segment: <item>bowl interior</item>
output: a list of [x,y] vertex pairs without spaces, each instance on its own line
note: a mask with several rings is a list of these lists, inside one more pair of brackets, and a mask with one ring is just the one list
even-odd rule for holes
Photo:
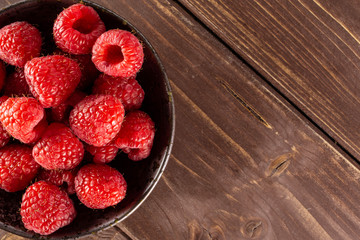
[[[81,1],[84,5],[92,6],[98,13],[108,29],[118,28],[131,31],[139,38],[143,45],[145,58],[143,67],[136,78],[145,91],[145,98],[141,109],[150,115],[155,123],[156,131],[153,148],[150,157],[138,162],[130,161],[125,154],[121,153],[109,165],[118,169],[124,176],[128,184],[128,190],[125,199],[114,207],[110,207],[104,210],[92,210],[79,203],[76,196],[72,196],[77,210],[77,217],[71,224],[48,236],[54,238],[73,238],[89,234],[112,225],[124,219],[138,207],[153,189],[166,165],[172,146],[174,130],[174,115],[172,97],[168,81],[160,60],[152,47],[142,34],[123,18],[96,4],[86,1]],[[43,55],[52,53],[55,47],[52,35],[52,25],[58,14],[65,8],[80,1],[68,0],[32,0],[18,3],[0,11],[0,28],[15,21],[27,21],[35,26],[41,31],[43,39]],[[19,210],[23,192],[10,193],[0,190],[0,228],[25,237],[41,237],[31,231],[27,231],[22,224]],[[10,72],[12,67],[8,67]]]

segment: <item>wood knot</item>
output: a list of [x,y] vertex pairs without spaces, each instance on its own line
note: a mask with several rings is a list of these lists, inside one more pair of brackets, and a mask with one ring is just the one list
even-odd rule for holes
[[250,220],[245,224],[242,232],[245,237],[248,238],[252,239],[257,238],[261,235],[263,227],[262,221],[260,220]]
[[188,224],[189,232],[189,238],[187,239],[194,240],[220,240],[225,239],[224,233],[221,227],[217,225],[214,225],[209,228],[206,227],[200,224],[195,220],[193,220]]
[[292,159],[294,155],[294,153],[289,153],[280,156],[271,162],[267,170],[266,171],[266,176],[270,177],[274,177],[278,176],[288,168]]

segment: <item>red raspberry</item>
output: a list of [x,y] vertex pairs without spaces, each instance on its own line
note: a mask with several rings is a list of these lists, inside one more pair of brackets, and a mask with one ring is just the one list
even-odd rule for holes
[[53,31],[55,41],[57,46],[64,51],[69,53],[76,54],[89,54],[96,40],[106,29],[104,24],[97,13],[92,7],[81,4],[75,4],[62,11],[58,16],[54,24]]
[[27,61],[31,60],[33,57],[37,57],[40,55],[42,42],[41,35],[38,29],[26,22],[15,22],[0,29],[0,58],[6,62],[12,65],[19,67],[24,67]]
[[4,84],[6,77],[6,69],[4,63],[0,61],[0,91],[4,85]]
[[51,183],[57,186],[61,187],[69,194],[74,194],[75,192],[75,185],[74,181],[76,173],[77,173],[76,169],[68,170],[49,170],[41,169],[40,173],[38,175],[38,180],[43,180]]
[[[1,123],[0,121],[0,148],[4,146],[10,141],[11,137]],[[0,97],[0,105],[8,99],[8,97],[7,96],[4,96]]]
[[90,208],[97,209],[103,209],[118,204],[125,197],[126,193],[127,186],[126,182],[121,173],[107,165],[103,164],[89,164],[82,167],[75,178],[75,187],[76,193],[80,201],[86,206]]
[[9,97],[7,96],[1,96],[0,99],[0,105],[6,101]]
[[46,120],[44,116],[45,114],[43,107],[33,98],[25,97],[20,97],[18,98],[8,98],[5,102],[0,105],[0,120],[3,126],[6,130],[9,133],[15,138],[25,143],[32,143],[37,141],[47,126]]
[[97,147],[106,145],[108,143],[117,135],[120,130],[124,115],[124,109],[121,101],[117,98],[110,95],[90,95],[77,104],[70,114],[69,122],[72,130],[80,139],[89,144]]
[[121,129],[119,133],[114,142],[117,147],[122,149],[126,153],[128,153],[128,157],[134,161],[141,160],[149,156],[153,143],[155,132],[155,127],[153,122],[151,118],[144,112],[138,110],[128,113],[125,117]]
[[114,145],[112,144],[107,145],[101,147],[97,147],[89,145],[86,146],[86,150],[93,156],[93,161],[94,163],[105,164],[111,162],[116,156],[118,152],[118,148]]
[[127,154],[128,154],[128,158],[134,161],[138,161],[142,160],[146,158],[150,155],[152,147],[152,143],[154,142],[152,142],[147,145],[141,148],[122,148],[122,151]]
[[142,66],[144,58],[143,48],[141,44],[138,39],[134,35],[127,31],[118,29],[114,29],[106,32],[101,35],[96,41],[93,47],[92,52],[92,60],[97,68],[102,72],[108,75],[122,77],[130,77],[135,75],[139,71]]
[[73,202],[65,192],[55,185],[44,181],[38,181],[29,187],[23,195],[20,212],[25,228],[33,231],[42,235],[48,235],[65,226],[72,222],[76,215],[76,211]]
[[32,93],[45,108],[57,106],[63,102],[73,93],[79,82],[81,77],[81,72],[77,62],[64,56],[56,55],[52,55],[48,56],[35,58],[25,64],[25,77]]
[[95,66],[91,59],[91,55],[90,54],[80,55],[75,55],[64,52],[59,49],[56,49],[53,54],[56,55],[63,55],[72,59],[76,61],[79,65],[82,75],[79,83],[77,87],[77,89],[84,91],[86,91],[92,88],[94,82],[98,76],[100,72],[98,70]]
[[47,118],[52,120],[50,121],[65,123],[66,125],[66,122],[64,122],[68,119],[66,117],[71,110],[71,106],[64,102],[57,106],[52,108],[51,109],[50,115],[46,115],[49,117]]
[[31,148],[27,146],[18,144],[10,144],[0,149],[0,187],[5,190],[9,192],[14,192],[22,190],[35,178],[40,167],[34,160],[31,153]]
[[77,87],[80,91],[81,90],[85,91],[91,88],[94,82],[98,76],[100,72],[98,70],[95,66],[91,59],[91,55],[89,54],[87,55],[72,55],[71,58],[78,62],[79,65],[82,73],[82,76],[80,82]]
[[7,132],[5,128],[3,127],[1,123],[0,124],[0,148],[4,147],[4,146],[10,141],[11,137]]
[[4,88],[4,95],[11,96],[32,96],[28,83],[26,81],[24,71],[22,68],[18,68],[6,78],[6,82]]
[[100,94],[113,95],[121,100],[125,110],[126,111],[138,109],[141,107],[142,102],[144,98],[144,91],[140,85],[134,77],[127,78],[119,77],[113,77],[105,74],[101,74],[97,79],[94,84],[93,89],[93,94]]
[[77,104],[83,99],[86,97],[86,94],[82,92],[78,91],[75,91],[65,102],[51,109],[51,117],[53,121],[67,123],[71,110],[75,107],[76,103]]
[[61,123],[52,123],[46,130],[42,137],[36,144],[33,148],[32,154],[36,162],[40,164],[44,168],[49,170],[58,169],[63,169],[67,170],[71,169],[75,167],[80,163],[83,158],[84,154],[84,148],[82,144],[78,138],[74,135],[68,127]]

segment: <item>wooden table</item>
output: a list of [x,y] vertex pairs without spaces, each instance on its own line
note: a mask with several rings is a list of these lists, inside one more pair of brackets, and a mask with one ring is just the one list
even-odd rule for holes
[[[163,62],[171,83],[176,109],[176,131],[174,147],[166,170],[157,186],[150,196],[134,214],[116,226],[87,238],[130,239],[342,239],[360,239],[360,185],[359,181],[360,135],[360,2],[356,0],[189,0],[94,0],[98,3],[114,11],[130,21],[150,40]],[[5,7],[20,0],[1,0],[0,7]],[[3,239],[22,239],[9,233],[1,232]]]

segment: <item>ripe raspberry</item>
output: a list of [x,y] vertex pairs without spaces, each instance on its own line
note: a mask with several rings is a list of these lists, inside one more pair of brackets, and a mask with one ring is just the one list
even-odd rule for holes
[[94,82],[100,73],[96,67],[95,66],[91,59],[91,55],[90,54],[80,55],[75,55],[64,52],[60,49],[56,49],[53,53],[55,55],[62,55],[70,58],[76,61],[79,65],[82,75],[79,84],[78,83],[77,89],[84,91],[87,91],[92,88]]
[[71,112],[69,120],[70,126],[76,136],[85,142],[96,147],[103,146],[110,142],[118,133],[120,130],[124,115],[124,109],[120,100],[110,95],[90,95],[85,98],[79,103],[75,107]]
[[82,167],[75,178],[75,187],[76,193],[80,201],[86,206],[90,208],[97,209],[103,209],[118,204],[125,197],[126,193],[127,186],[126,182],[121,173],[107,165],[103,164],[89,164]]
[[130,77],[135,75],[139,71],[143,64],[144,56],[142,45],[139,41],[134,35],[127,31],[118,29],[114,29],[106,32],[101,35],[96,41],[93,47],[92,52],[92,60],[97,68],[102,72],[106,74],[111,76],[126,77]]
[[153,142],[150,142],[149,144],[141,148],[122,148],[122,151],[127,154],[128,154],[128,158],[134,161],[138,161],[142,160],[146,158],[150,155],[152,147]]
[[27,61],[31,60],[33,57],[37,57],[40,55],[42,42],[41,35],[38,29],[26,22],[15,22],[0,29],[0,58],[4,61],[12,65],[19,67],[24,67]]
[[114,142],[117,147],[122,149],[126,153],[127,153],[129,158],[135,161],[141,160],[149,156],[153,143],[155,132],[155,127],[153,122],[149,116],[144,112],[138,110],[128,113],[125,117],[121,129],[119,133]]
[[1,123],[0,124],[0,148],[4,147],[4,146],[10,141],[11,137],[7,132],[5,128],[3,127]]
[[27,146],[18,144],[10,144],[0,149],[0,187],[5,190],[9,192],[14,192],[22,190],[35,178],[40,167],[34,160],[31,154],[31,148]]
[[49,170],[62,169],[68,170],[76,167],[80,163],[83,158],[84,154],[84,148],[82,144],[78,138],[74,135],[68,127],[61,123],[52,123],[46,130],[42,137],[35,145],[32,152],[35,161],[40,164],[44,168]]
[[24,143],[31,143],[36,142],[43,132],[47,126],[46,120],[44,116],[45,115],[43,107],[33,98],[25,97],[21,97],[17,98],[8,98],[5,102],[0,105],[0,120],[3,126],[10,135]]
[[142,102],[144,98],[144,91],[140,85],[134,77],[127,78],[119,77],[113,77],[105,74],[101,74],[97,79],[94,84],[93,89],[93,94],[101,94],[112,95],[120,99],[124,107],[125,111],[133,110],[138,109],[141,107]]
[[43,57],[35,58],[26,63],[24,71],[26,79],[32,93],[45,108],[57,106],[63,102],[73,93],[79,82],[81,77],[81,72],[77,62],[69,58],[58,55],[51,55]]
[[6,76],[6,69],[4,64],[1,60],[0,63],[0,91],[4,85],[5,80]]
[[92,146],[90,145],[86,145],[86,149],[93,157],[93,161],[94,163],[105,164],[111,162],[116,156],[118,152],[118,148],[114,145],[112,144],[110,144],[105,146],[99,147]]
[[4,88],[4,95],[11,96],[32,96],[28,83],[26,81],[24,71],[22,68],[16,68],[16,70],[7,77],[6,80]]
[[75,91],[65,102],[51,109],[51,117],[53,121],[66,123],[66,125],[71,111],[75,106],[77,104],[83,99],[86,97],[86,94],[82,92],[78,91]]
[[[0,148],[4,146],[10,141],[11,137],[1,123],[0,121]],[[7,96],[4,96],[0,97],[0,105],[8,99],[8,97]]]
[[42,235],[48,235],[65,226],[72,222],[76,215],[76,211],[72,201],[67,194],[55,185],[44,181],[38,181],[29,187],[23,195],[20,212],[25,228],[33,231]]
[[75,192],[75,185],[74,181],[76,173],[77,173],[77,168],[70,170],[49,170],[41,169],[39,174],[38,175],[38,180],[43,180],[51,183],[62,188],[63,189],[69,194],[74,194]]
[[77,89],[85,91],[91,89],[92,86],[94,82],[100,73],[96,67],[95,66],[91,59],[91,55],[89,54],[87,55],[71,55],[71,58],[78,62],[80,68],[82,73],[82,76],[80,82],[77,87]]
[[9,97],[7,96],[1,96],[0,99],[0,105],[6,101]]
[[97,13],[92,7],[81,4],[74,4],[60,13],[55,21],[53,29],[53,33],[56,44],[59,48],[66,52],[74,54],[89,54],[97,38],[106,30],[104,24]]

